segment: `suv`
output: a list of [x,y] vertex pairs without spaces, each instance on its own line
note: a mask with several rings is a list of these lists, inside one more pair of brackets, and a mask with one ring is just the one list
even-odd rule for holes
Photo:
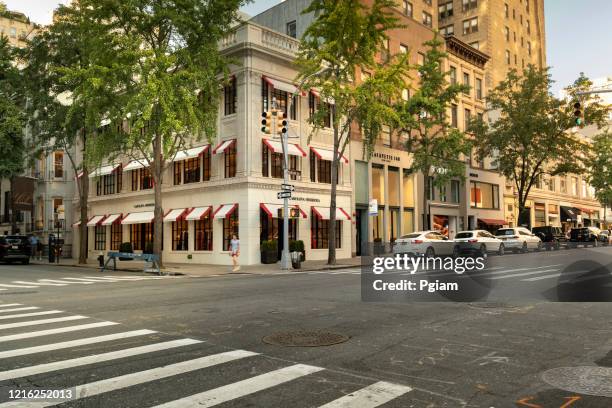
[[29,264],[29,261],[31,253],[31,246],[27,236],[15,235],[9,235],[7,236],[0,236],[0,262],[10,263],[14,261],[19,261],[25,265]]
[[571,246],[576,247],[582,243],[586,248],[589,245],[595,246],[594,247],[599,245],[598,237],[600,232],[597,228],[591,227],[580,227],[578,228],[571,228],[569,235],[569,242]]
[[532,228],[532,233],[539,237],[542,241],[547,250],[554,248],[555,250],[559,250],[561,246],[561,243],[567,243],[567,239],[565,235],[560,227],[548,226],[541,226]]
[[502,228],[496,231],[495,236],[503,241],[506,250],[510,249],[515,252],[519,251],[526,252],[530,249],[539,250],[542,248],[542,240],[526,228],[522,227],[515,227],[511,228]]

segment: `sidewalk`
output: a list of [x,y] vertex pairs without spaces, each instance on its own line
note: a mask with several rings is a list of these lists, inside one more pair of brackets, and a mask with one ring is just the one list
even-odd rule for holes
[[[162,273],[173,275],[183,275],[200,277],[226,275],[229,274],[244,274],[271,275],[283,273],[332,270],[348,268],[356,268],[361,266],[361,257],[353,257],[355,258],[343,259],[338,260],[336,265],[331,266],[326,264],[326,261],[309,261],[303,262],[300,269],[294,269],[287,271],[281,271],[279,263],[267,265],[262,264],[254,265],[242,266],[239,272],[231,273],[231,265],[188,264],[166,263],[162,269]],[[50,264],[45,260],[31,260],[30,264],[37,265],[58,266],[91,269],[99,273],[100,268],[97,261],[93,261],[89,260],[87,265],[79,265],[75,259],[61,259],[59,263]],[[117,261],[117,271],[143,273],[144,262],[138,261]],[[113,272],[112,269],[107,269],[108,272]]]

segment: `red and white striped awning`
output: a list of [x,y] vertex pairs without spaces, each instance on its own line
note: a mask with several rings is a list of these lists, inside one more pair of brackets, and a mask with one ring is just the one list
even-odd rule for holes
[[[332,161],[334,156],[333,152],[334,151],[311,146],[310,148],[315,154],[319,159],[323,160]],[[343,154],[340,161],[348,165],[349,161]]]
[[[261,203],[260,208],[270,217],[275,218],[279,218],[279,211],[281,212],[284,207],[283,204],[275,204]],[[307,218],[307,214],[297,205],[291,205],[288,207],[298,209],[302,217],[303,218]]]
[[[283,153],[282,143],[280,141],[276,141],[267,139],[263,139],[263,143],[271,150],[275,153]],[[290,155],[306,157],[307,155],[305,151],[297,144],[288,143],[288,154]]]
[[124,171],[128,171],[135,170],[143,168],[147,168],[149,167],[149,163],[146,159],[142,159],[134,160],[128,163],[123,169]]
[[[112,165],[108,165],[102,166],[96,169],[91,173],[89,174],[89,178],[94,178],[112,174],[114,172],[122,165],[119,164],[110,164]],[[82,171],[78,177],[82,177]]]
[[[326,207],[314,207],[313,205],[312,209],[316,217],[323,220],[330,220],[330,208]],[[336,207],[336,220],[346,220],[350,221],[352,219],[349,215],[345,210],[340,207]]]
[[186,221],[195,220],[193,221],[201,220],[209,216],[212,210],[212,206],[209,206],[205,207],[198,207],[194,208],[189,212],[185,218]]
[[[310,91],[315,97],[320,99],[321,97],[320,93],[319,91],[315,89],[311,89]],[[326,102],[332,105],[335,105],[335,100],[332,98],[328,98],[327,97]]]
[[173,209],[168,212],[163,219],[163,222],[175,222],[183,219],[190,209],[186,208],[182,208],[180,209]]
[[290,94],[294,94],[298,92],[298,88],[295,85],[291,84],[264,76],[263,75],[263,80],[265,81],[274,88],[280,90],[287,92]]
[[120,222],[122,218],[122,214],[112,214],[105,218],[101,225],[107,226],[105,225],[111,225],[116,224]]
[[140,224],[153,222],[154,216],[154,211],[149,211],[147,212],[143,212],[129,213],[121,222],[122,225]]
[[222,154],[222,153],[236,142],[236,139],[230,139],[232,140],[227,140],[222,142],[213,150],[213,154]]
[[182,151],[177,152],[177,153],[174,158],[174,162],[186,160],[198,157],[206,152],[210,147],[210,145],[206,145],[204,146],[196,147]]
[[87,224],[88,227],[92,227],[100,225],[105,219],[106,217],[106,215],[96,215],[89,220]]
[[215,219],[222,219],[231,216],[238,206],[238,204],[225,204],[223,205],[222,205],[215,211],[213,215]]

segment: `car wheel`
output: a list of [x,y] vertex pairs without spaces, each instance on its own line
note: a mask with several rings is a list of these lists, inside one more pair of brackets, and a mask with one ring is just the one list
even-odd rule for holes
[[536,249],[536,251],[541,251],[542,247],[542,242],[540,242],[542,241],[538,242]]
[[500,244],[498,251],[498,255],[503,256],[505,253],[505,246],[502,244]]
[[528,250],[527,242],[523,242],[521,250],[521,252],[525,253],[529,251]]
[[29,260],[30,259],[24,259],[23,261],[22,259],[22,264],[24,265],[28,265],[30,263]]
[[428,258],[433,258],[435,256],[435,252],[433,248],[432,247],[428,247],[425,253],[425,257]]
[[479,254],[481,257],[486,258],[487,256],[487,250],[485,245],[483,244],[482,244],[479,249]]

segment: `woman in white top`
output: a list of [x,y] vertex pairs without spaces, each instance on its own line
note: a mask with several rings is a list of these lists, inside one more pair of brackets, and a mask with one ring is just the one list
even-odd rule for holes
[[230,241],[230,256],[232,257],[233,267],[232,272],[240,271],[240,267],[238,263],[238,259],[240,251],[240,242],[236,234],[232,234],[232,237]]

